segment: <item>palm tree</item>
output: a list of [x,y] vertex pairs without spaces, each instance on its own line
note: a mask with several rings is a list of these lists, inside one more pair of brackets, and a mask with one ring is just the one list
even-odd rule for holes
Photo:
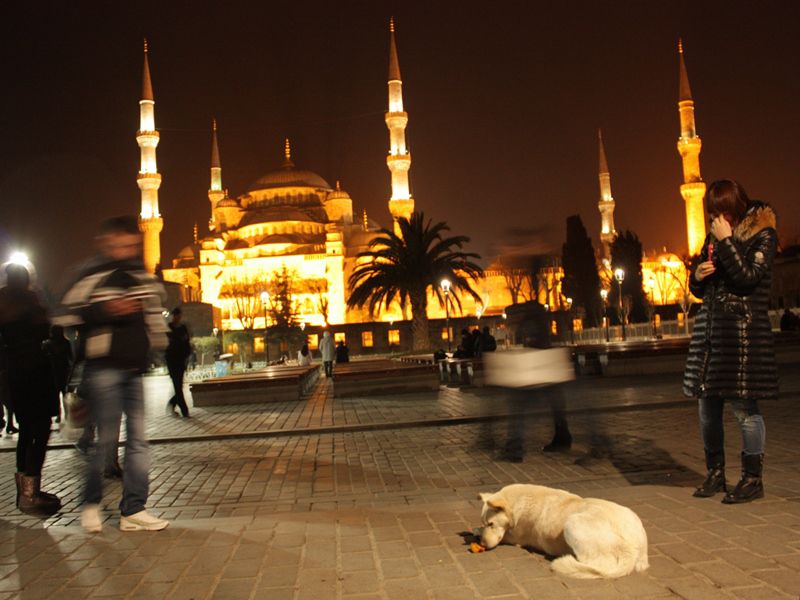
[[450,228],[443,222],[425,222],[424,213],[413,212],[410,219],[398,218],[399,235],[388,229],[381,229],[371,241],[368,249],[358,255],[359,261],[348,281],[351,292],[348,301],[349,308],[368,306],[371,315],[381,306],[388,308],[393,301],[399,301],[401,308],[411,305],[413,348],[416,352],[429,348],[427,317],[427,292],[431,287],[441,303],[445,301],[439,283],[444,278],[449,279],[454,293],[448,294],[448,301],[460,308],[459,292],[471,295],[478,303],[482,299],[469,283],[483,277],[483,269],[470,260],[481,258],[478,254],[460,251],[470,238],[465,236],[443,237]]

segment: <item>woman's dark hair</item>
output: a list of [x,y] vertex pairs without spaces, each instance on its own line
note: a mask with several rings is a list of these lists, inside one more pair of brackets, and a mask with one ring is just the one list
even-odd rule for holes
[[740,222],[746,213],[750,200],[743,187],[737,182],[733,180],[717,180],[709,185],[705,197],[705,205],[709,216],[725,214],[729,215],[736,223]]
[[301,351],[300,351],[302,356],[307,356],[309,353],[309,347],[307,343],[302,346]]

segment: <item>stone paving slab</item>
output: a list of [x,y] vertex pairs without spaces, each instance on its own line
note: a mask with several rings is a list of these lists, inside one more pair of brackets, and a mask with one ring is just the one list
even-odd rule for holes
[[[466,420],[507,414],[502,394],[492,388],[466,388],[462,390],[442,387],[439,393],[422,393],[354,398],[334,399],[330,380],[323,377],[312,395],[306,400],[225,407],[193,407],[188,386],[184,390],[193,416],[189,419],[165,415],[166,400],[173,394],[168,376],[144,377],[146,408],[146,425],[148,438],[154,443],[175,441],[237,437],[274,433],[301,433],[305,430],[318,432],[322,428],[361,429],[399,424],[418,425],[422,423],[446,420]],[[633,405],[687,403],[680,390],[680,382],[673,375],[658,377],[581,379],[569,385],[570,410],[593,408],[629,407]],[[50,443],[51,447],[70,447],[75,440],[54,428]],[[13,451],[17,437],[5,434],[0,439],[0,451]]]
[[[543,454],[538,449],[552,434],[549,418],[534,414],[527,427],[525,462],[514,464],[495,460],[496,450],[505,442],[506,422],[202,441],[156,445],[152,447],[151,511],[174,521],[165,532],[123,534],[117,530],[120,483],[108,481],[103,505],[107,518],[103,534],[90,537],[77,527],[85,459],[72,449],[49,451],[45,468],[45,488],[60,494],[64,511],[47,520],[33,519],[14,510],[13,453],[0,453],[0,597],[263,598],[626,598],[798,598],[800,589],[800,476],[796,439],[800,421],[794,392],[762,406],[767,426],[766,499],[745,506],[725,506],[716,499],[693,499],[691,491],[704,472],[695,405],[689,403],[635,408],[636,399],[656,390],[626,381],[603,390],[634,405],[624,411],[572,414],[569,421],[576,443],[569,453]],[[617,501],[633,508],[644,522],[650,541],[651,570],[614,581],[575,581],[551,573],[546,557],[511,546],[478,555],[468,554],[459,533],[479,525],[478,491],[492,491],[512,482],[532,482]],[[726,415],[729,479],[735,479],[739,439],[734,419]],[[611,440],[606,454],[594,459],[587,451],[599,435]]]

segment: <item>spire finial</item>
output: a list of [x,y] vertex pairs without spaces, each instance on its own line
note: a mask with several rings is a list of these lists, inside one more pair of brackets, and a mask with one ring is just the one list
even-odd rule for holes
[[340,180],[337,179],[336,182],[336,191],[341,191]]
[[394,20],[392,15],[390,18],[390,22],[389,27],[390,33],[394,33],[395,30],[394,25]]
[[143,68],[142,91],[141,99],[153,101],[154,99],[148,59],[148,44],[146,38],[144,41],[144,61]]
[[389,64],[388,81],[401,81],[401,76],[395,38],[395,30],[393,16],[390,20],[390,35]]
[[363,208],[363,227],[364,231],[368,231],[368,221],[367,210]]
[[679,49],[679,68],[680,72],[679,77],[679,101],[683,101],[692,100],[692,95],[688,77],[688,73],[686,68],[682,41],[679,37],[678,51]]
[[602,134],[602,130],[598,128],[599,159],[599,173],[609,173],[605,150],[603,140]]
[[211,161],[211,168],[221,168],[221,164],[219,150],[217,134],[217,124],[216,119],[212,116],[212,138]]
[[193,228],[193,241],[195,245],[198,243],[198,227],[197,222],[195,222]]
[[289,137],[285,137],[284,150],[285,159],[283,165],[284,168],[293,168],[294,164],[291,158],[291,147]]

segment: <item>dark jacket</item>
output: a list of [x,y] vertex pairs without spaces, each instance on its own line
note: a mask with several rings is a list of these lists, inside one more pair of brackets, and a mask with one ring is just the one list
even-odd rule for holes
[[546,349],[551,347],[550,318],[548,311],[535,300],[506,307],[507,322],[508,326],[514,333],[515,339],[525,347],[532,348]]
[[683,392],[689,396],[712,396],[750,400],[777,398],[778,388],[777,373],[768,308],[772,266],[777,246],[776,218],[772,208],[760,202],[753,202],[741,222],[734,228],[733,235],[719,242],[709,234],[701,251],[700,262],[708,261],[708,245],[713,244],[712,258],[717,270],[699,283],[692,272],[690,279],[690,290],[704,302],[696,316],[683,383]]
[[[148,368],[148,352],[164,350],[167,342],[166,333],[167,329],[163,314],[164,288],[155,278],[144,270],[140,261],[125,261],[109,262],[97,261],[90,264],[81,274],[62,300],[62,314],[53,320],[64,327],[78,327],[84,338],[82,346],[87,364],[94,364],[143,372]],[[142,311],[133,314],[115,317],[108,314],[104,306],[105,302],[121,298],[135,298],[142,302]]]
[[50,324],[45,310],[35,293],[29,290],[17,290],[6,287],[0,289],[0,360],[5,370],[8,398],[4,399],[20,419],[51,417],[58,414],[58,396],[50,360],[43,348],[43,343],[49,338]]
[[192,352],[191,337],[187,326],[182,323],[178,324],[170,323],[168,335],[168,345],[165,352],[165,359],[168,365],[175,367],[181,367],[185,368],[188,360]]

